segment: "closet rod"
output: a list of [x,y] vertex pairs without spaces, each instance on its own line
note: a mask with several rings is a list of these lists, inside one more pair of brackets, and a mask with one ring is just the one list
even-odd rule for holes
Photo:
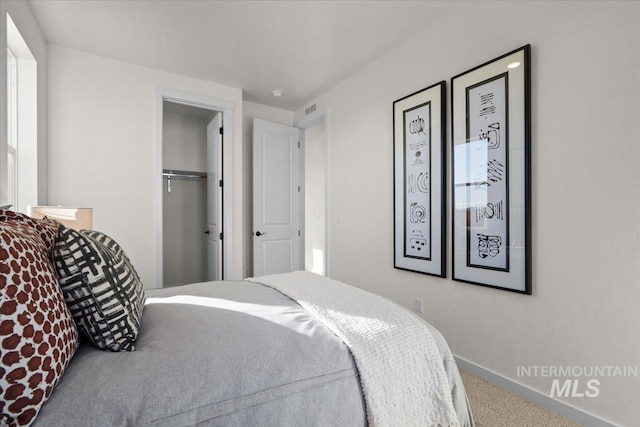
[[172,178],[187,179],[207,179],[207,174],[203,172],[172,170],[164,169],[162,175],[167,178],[167,192],[171,194],[171,182]]
[[170,177],[181,178],[201,178],[206,179],[208,174],[201,172],[187,171],[173,170],[163,169],[163,177],[167,177],[172,178]]

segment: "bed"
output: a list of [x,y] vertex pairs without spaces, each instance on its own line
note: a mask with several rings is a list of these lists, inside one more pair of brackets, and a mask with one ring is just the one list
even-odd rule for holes
[[[42,409],[34,426],[177,426],[200,425],[223,426],[365,426],[367,419],[356,367],[347,347],[331,332],[297,303],[274,289],[248,281],[205,283],[148,291],[135,352],[109,353],[84,344],[79,348],[56,389]],[[472,426],[472,418],[462,383],[452,355],[442,335],[429,325],[437,344],[450,384],[450,391],[460,426]]]
[[471,411],[455,362],[442,335],[418,316],[384,298],[334,280],[303,271],[236,281],[220,281],[143,291],[141,281],[123,250],[110,237],[95,231],[75,231],[48,220],[35,221],[20,214],[0,211],[0,281],[2,321],[0,325],[0,426],[283,426],[410,426],[414,425],[473,426]]

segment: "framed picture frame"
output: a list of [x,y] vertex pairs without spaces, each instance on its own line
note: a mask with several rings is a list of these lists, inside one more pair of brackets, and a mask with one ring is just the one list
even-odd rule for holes
[[446,276],[445,233],[445,95],[445,80],[393,102],[393,127],[394,143],[393,147],[394,175],[394,268],[442,277]]
[[526,45],[454,77],[451,81],[452,136],[451,140],[452,224],[452,262],[453,280],[531,295],[531,181],[530,177],[531,109],[530,45]]

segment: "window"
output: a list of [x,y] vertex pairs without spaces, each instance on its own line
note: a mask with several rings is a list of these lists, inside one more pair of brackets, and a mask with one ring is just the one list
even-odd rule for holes
[[26,42],[15,25],[10,16],[6,14],[7,30],[7,49],[6,54],[7,66],[6,81],[2,83],[3,88],[0,92],[3,101],[7,106],[6,134],[2,135],[0,149],[0,205],[10,204],[14,210],[26,213],[28,206],[38,205],[38,132],[37,109],[37,63]]
[[15,55],[7,48],[7,167],[7,203],[11,204],[15,209],[18,205],[18,140],[17,85],[17,61]]

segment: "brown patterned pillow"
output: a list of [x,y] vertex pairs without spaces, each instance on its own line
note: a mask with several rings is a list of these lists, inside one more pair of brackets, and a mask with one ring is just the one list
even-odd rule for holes
[[2,219],[0,223],[0,413],[0,425],[23,426],[31,424],[58,382],[77,348],[79,340],[77,329],[65,302],[47,253],[47,245],[42,239],[43,229],[32,228],[28,221]]
[[8,210],[0,210],[0,222],[8,221],[24,223],[37,231],[40,237],[46,245],[46,250],[49,251],[53,247],[60,223],[54,220],[46,218],[42,219],[35,219],[24,214]]

